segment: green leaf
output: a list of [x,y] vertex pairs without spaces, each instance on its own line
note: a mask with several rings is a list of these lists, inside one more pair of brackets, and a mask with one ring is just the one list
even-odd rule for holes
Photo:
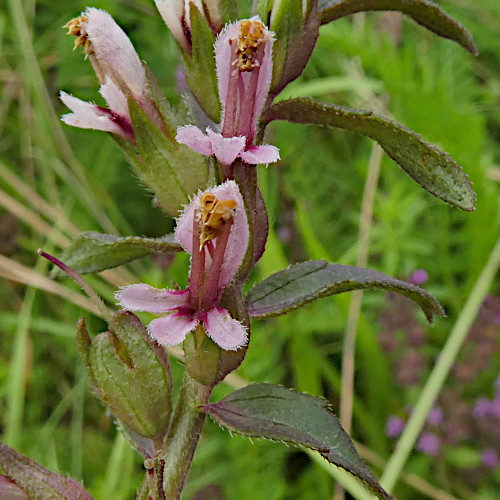
[[315,260],[296,264],[269,277],[254,287],[247,295],[246,302],[249,316],[255,318],[262,318],[281,315],[324,297],[348,291],[363,289],[383,289],[405,295],[420,305],[428,320],[432,322],[433,314],[443,316],[444,312],[438,301],[426,291],[414,285],[394,278],[379,272],[362,268],[337,264],[331,264],[322,260]]
[[73,479],[56,474],[38,464],[32,460],[12,449],[3,443],[0,443],[0,465],[4,473],[14,481],[33,498],[57,500],[92,500],[91,495],[84,489],[82,485]]
[[264,125],[273,120],[286,120],[293,123],[310,124],[317,124],[346,129],[362,134],[378,142],[387,154],[427,191],[451,205],[466,211],[473,211],[475,207],[475,194],[467,177],[458,164],[449,156],[427,143],[416,133],[402,125],[369,111],[361,111],[331,104],[326,104],[311,98],[299,98],[278,102],[265,112],[261,120]]
[[275,95],[281,91],[286,85],[300,76],[312,53],[319,34],[320,21],[316,5],[306,13],[303,19],[303,0],[282,0],[275,3],[271,15],[271,29],[276,33],[276,40],[273,47],[273,74],[271,86],[271,92]]
[[228,23],[236,21],[238,18],[238,11],[237,0],[221,0],[222,9],[223,15],[223,19],[224,23]]
[[364,11],[377,11],[384,10],[399,11],[407,15],[418,23],[441,37],[450,39],[458,43],[474,55],[478,52],[472,36],[463,25],[449,15],[433,2],[426,0],[319,0],[319,8],[322,24],[328,23],[345,16]]
[[235,391],[218,403],[203,405],[200,409],[213,417],[216,422],[234,432],[252,437],[260,437],[285,442],[319,451],[322,456],[331,463],[346,470],[360,479],[381,499],[391,499],[390,495],[383,490],[369,469],[359,457],[349,437],[345,432],[331,410],[328,401],[320,398],[299,393],[280,386],[265,383],[251,385]]
[[208,22],[193,3],[190,3],[191,8],[190,12],[191,20],[192,46],[192,56],[184,55],[184,66],[187,82],[190,89],[199,104],[203,110],[215,123],[219,123],[220,119],[220,105],[217,86],[217,81],[215,64],[214,49],[215,38]]
[[[182,247],[176,240],[174,234],[169,234],[157,239],[140,237],[121,237],[92,231],[82,233],[74,239],[70,246],[64,250],[61,260],[75,271],[82,274],[98,272],[121,265],[146,256],[154,252],[163,253],[168,253],[182,251]],[[58,277],[65,275],[59,268],[54,268],[52,275]]]
[[[178,215],[182,206],[188,203],[190,196],[200,188],[205,187],[208,177],[208,171],[206,163],[202,156],[192,151],[188,147],[180,145],[166,136],[151,122],[143,111],[133,99],[128,99],[129,109],[140,156],[142,160],[139,164],[142,170],[136,173],[142,182],[154,191],[162,208],[170,215],[174,217]],[[135,161],[132,165],[138,164]]]

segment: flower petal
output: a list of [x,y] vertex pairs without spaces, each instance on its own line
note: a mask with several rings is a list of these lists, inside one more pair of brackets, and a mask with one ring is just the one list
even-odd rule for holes
[[[237,204],[233,223],[227,244],[218,285],[220,289],[225,288],[232,280],[243,260],[249,243],[249,227],[243,199],[236,182],[232,180],[210,189],[204,192],[212,192],[218,199],[225,200],[234,200]],[[200,196],[204,193],[200,193],[192,199],[191,203],[187,206],[177,221],[176,234],[177,239],[188,253],[192,255],[193,233],[193,220],[196,209],[199,205]],[[210,259],[207,255],[207,267],[210,263]]]
[[206,135],[197,127],[193,125],[187,125],[177,129],[177,133],[175,138],[178,143],[183,144],[187,146],[196,152],[203,155],[212,155],[213,153],[211,142],[210,138]]
[[236,350],[247,343],[247,335],[246,328],[238,321],[231,317],[226,310],[216,306],[207,312],[204,319],[204,323],[208,334],[212,339],[216,343],[225,350]]
[[246,138],[241,136],[229,137],[224,137],[220,134],[212,131],[211,129],[207,128],[206,132],[211,142],[213,153],[220,162],[225,165],[231,165],[244,149],[246,141]]
[[183,342],[187,334],[195,328],[199,321],[198,319],[193,317],[193,316],[180,313],[174,313],[153,320],[148,327],[148,330],[151,336],[159,343],[165,345],[175,345]]
[[93,54],[96,58],[103,73],[102,77],[109,75],[122,92],[131,94],[136,100],[141,101],[145,89],[149,88],[144,68],[129,38],[108,13],[103,10],[94,8],[88,8],[85,13],[88,19],[85,24],[85,29],[92,45]]
[[163,20],[173,35],[181,44],[185,50],[189,50],[188,42],[181,23],[181,20],[184,14],[184,0],[155,0],[156,6]]
[[64,92],[60,92],[60,99],[73,113],[66,114],[61,117],[62,121],[67,124],[78,128],[99,130],[114,133],[130,141],[134,140],[126,130],[121,127],[119,123],[115,121],[110,111],[104,109],[92,103],[83,101]]
[[130,122],[130,117],[127,99],[126,97],[116,85],[110,77],[107,74],[105,78],[105,83],[101,86],[99,92],[105,100],[107,104],[109,109],[122,117],[126,117]]
[[153,288],[149,285],[140,283],[132,285],[122,288],[116,292],[115,298],[120,304],[125,309],[133,311],[142,311],[154,313],[164,313],[180,307],[189,305],[189,289],[177,291],[176,290],[160,289]]
[[239,23],[233,23],[228,25],[221,32],[217,38],[214,46],[215,50],[216,70],[217,74],[219,98],[222,105],[222,111],[221,128],[223,127],[225,106],[227,101],[229,84],[230,79],[234,77],[235,71],[232,65],[233,54],[231,41],[236,35],[239,30]]
[[239,154],[243,161],[250,164],[267,164],[277,162],[280,158],[279,149],[272,145],[261,145],[259,146],[251,146],[245,151]]

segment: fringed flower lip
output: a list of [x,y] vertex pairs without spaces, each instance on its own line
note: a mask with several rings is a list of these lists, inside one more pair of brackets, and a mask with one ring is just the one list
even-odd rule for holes
[[233,280],[244,258],[249,240],[249,228],[241,194],[235,181],[226,181],[225,183],[195,196],[178,219],[176,234],[177,239],[191,256],[191,265],[189,273],[189,286],[184,290],[157,289],[145,284],[137,284],[124,287],[116,293],[116,299],[125,310],[142,311],[164,315],[150,322],[149,331],[152,337],[163,345],[174,345],[182,342],[200,323],[209,337],[222,348],[226,350],[236,350],[247,342],[246,328],[219,305],[223,291]]
[[125,96],[109,77],[106,77],[106,81],[101,87],[99,91],[102,96],[108,105],[107,109],[90,102],[83,101],[64,92],[60,92],[60,100],[73,112],[63,115],[61,118],[64,123],[79,128],[99,130],[113,133],[122,137],[130,142],[135,143],[135,138],[129,113],[127,99]]
[[238,158],[250,164],[268,164],[279,160],[279,149],[272,145],[253,145],[257,130],[258,122],[269,93],[272,76],[272,46],[274,42],[273,35],[257,16],[250,19],[242,20],[227,26],[220,34],[215,43],[215,55],[219,97],[222,108],[222,117],[220,125],[220,133],[207,128],[205,133],[197,127],[192,125],[178,128],[176,140],[203,155],[215,155],[222,165],[229,165]]

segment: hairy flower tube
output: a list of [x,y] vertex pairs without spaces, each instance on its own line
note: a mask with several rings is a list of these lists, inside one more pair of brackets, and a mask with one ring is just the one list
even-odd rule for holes
[[75,48],[82,46],[87,57],[90,61],[101,84],[100,92],[108,105],[109,109],[87,102],[82,101],[61,91],[60,98],[73,112],[62,117],[65,123],[76,127],[101,130],[117,134],[132,142],[135,142],[126,98],[130,97],[135,100],[156,126],[160,129],[165,125],[151,95],[145,69],[129,38],[108,13],[99,9],[89,8],[78,17],[67,22],[68,34],[76,36]]
[[151,336],[161,344],[170,345],[181,343],[187,335],[201,323],[209,337],[222,348],[226,350],[235,350],[246,343],[247,335],[245,327],[218,304],[224,289],[231,283],[243,260],[249,242],[249,228],[241,194],[234,180],[227,182],[194,197],[179,218],[176,230],[176,237],[183,247],[191,256],[191,265],[189,275],[189,286],[184,290],[157,289],[145,284],[134,284],[117,291],[116,297],[121,306],[125,309],[133,311],[142,311],[165,315],[152,321],[148,328]]
[[259,119],[268,96],[272,75],[272,55],[273,35],[257,17],[228,25],[220,34],[215,43],[215,54],[219,96],[222,107],[222,118],[220,126],[220,133],[207,128],[205,133],[195,126],[191,125],[178,128],[176,140],[203,155],[215,155],[222,165],[230,165],[238,158],[249,164],[273,163],[279,160],[279,149],[272,145],[253,145]]

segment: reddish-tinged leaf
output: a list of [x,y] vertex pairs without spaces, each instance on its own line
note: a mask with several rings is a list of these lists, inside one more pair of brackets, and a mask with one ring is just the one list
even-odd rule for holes
[[333,464],[344,469],[357,477],[374,493],[381,499],[391,499],[390,495],[384,491],[369,469],[359,457],[351,441],[330,409],[329,404],[326,400],[293,391],[280,386],[269,384],[254,384],[235,391],[218,403],[203,405],[200,409],[210,415],[221,425],[233,432],[252,437],[260,437],[285,442],[319,451],[324,458]]

